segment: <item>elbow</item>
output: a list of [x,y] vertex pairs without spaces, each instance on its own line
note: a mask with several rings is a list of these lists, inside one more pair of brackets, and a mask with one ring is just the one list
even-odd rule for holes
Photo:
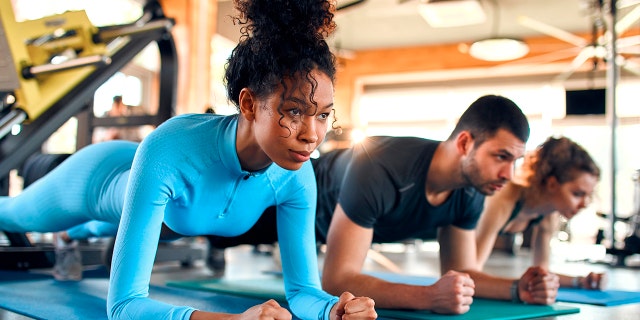
[[350,289],[347,289],[350,277],[346,275],[343,275],[333,272],[329,273],[324,273],[321,281],[322,289],[328,293],[337,296],[341,295],[345,291],[350,291]]
[[119,319],[118,313],[119,314],[120,314],[121,304],[118,304],[111,301],[108,301],[107,306],[107,316],[108,320],[114,320]]
[[328,293],[334,295],[339,295],[340,291],[340,289],[338,283],[340,282],[336,281],[335,281],[334,277],[324,274],[321,280],[322,289]]
[[117,301],[108,296],[107,303],[107,318],[110,320],[123,319],[132,318],[124,315],[128,315],[126,310],[127,306],[132,300],[126,299]]

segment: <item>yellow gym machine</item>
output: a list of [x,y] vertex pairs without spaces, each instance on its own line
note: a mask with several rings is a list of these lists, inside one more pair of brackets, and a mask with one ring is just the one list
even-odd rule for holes
[[[16,22],[10,0],[0,0],[0,176],[4,176],[11,170],[16,168],[29,156],[38,150],[46,139],[71,117],[76,115],[91,102],[96,89],[130,61],[151,42],[157,42],[161,58],[159,112],[151,119],[140,119],[149,124],[159,124],[174,114],[177,69],[177,61],[174,43],[170,31],[174,24],[174,20],[164,17],[158,1],[149,1],[141,18],[132,24],[103,27],[92,26],[84,11],[72,11],[35,20]],[[15,135],[10,133],[17,124],[21,126],[20,134]]]
[[[177,54],[170,30],[175,25],[172,19],[165,17],[160,4],[154,0],[150,0],[145,4],[141,18],[131,24],[100,27],[93,26],[84,11],[71,11],[39,19],[20,22],[16,21],[10,0],[0,0],[0,182],[5,181],[10,171],[21,167],[29,157],[39,152],[44,142],[71,117],[78,116],[78,148],[90,143],[88,126],[123,126],[122,119],[96,118],[91,117],[94,92],[105,82],[130,62],[151,43],[156,42],[160,58],[158,110],[156,114],[131,117],[127,119],[127,126],[151,125],[156,126],[174,115],[177,77]],[[52,246],[31,243],[25,234],[3,232],[10,243],[9,247],[0,245],[0,269],[50,268],[55,260]],[[158,254],[162,260],[179,260],[185,264],[203,255],[183,246],[177,250],[169,248],[159,248]],[[100,264],[103,260],[101,249],[83,250],[83,263],[88,264]],[[7,195],[6,184],[0,183],[0,194]],[[19,132],[12,132],[15,127],[20,127]]]

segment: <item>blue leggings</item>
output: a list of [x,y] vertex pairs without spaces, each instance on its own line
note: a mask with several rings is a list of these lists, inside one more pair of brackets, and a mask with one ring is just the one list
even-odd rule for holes
[[97,220],[86,225],[73,229],[73,234],[84,237],[91,234],[102,235],[114,235],[120,220],[125,192],[130,169],[138,144],[126,141],[110,141],[85,147],[71,156],[49,173],[26,188],[18,196],[12,197],[0,196],[0,230],[11,232],[56,232],[75,227],[90,221]]
[[74,240],[82,240],[87,239],[93,237],[115,237],[117,233],[118,225],[117,223],[93,220],[71,228],[67,230],[68,237]]

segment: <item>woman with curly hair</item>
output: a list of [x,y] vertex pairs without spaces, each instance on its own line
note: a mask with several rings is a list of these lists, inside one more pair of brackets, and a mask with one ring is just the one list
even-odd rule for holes
[[119,223],[112,261],[107,306],[109,319],[292,319],[289,311],[272,300],[253,307],[238,315],[212,313],[186,306],[174,306],[148,298],[149,282],[163,223],[175,233],[187,236],[209,234],[236,236],[248,231],[268,206],[277,206],[278,231],[287,301],[294,315],[303,319],[376,319],[373,300],[344,293],[338,298],[321,290],[315,244],[314,222],[316,201],[316,184],[309,157],[322,141],[332,121],[335,61],[324,39],[334,30],[333,13],[336,5],[326,0],[237,0],[234,5],[240,14],[234,20],[242,25],[243,36],[228,60],[225,77],[229,98],[239,110],[237,115],[190,114],[173,117],[161,125],[139,144],[123,141],[112,141],[91,145],[77,152],[55,169],[14,198],[0,197],[0,230],[19,232],[55,232],[91,221]]
[[[476,228],[478,262],[481,268],[486,262],[500,233],[515,233],[522,232],[530,226],[534,228],[532,234],[533,264],[549,270],[550,247],[549,242],[557,230],[560,217],[571,219],[588,205],[600,177],[600,169],[588,153],[580,145],[565,137],[550,137],[535,150],[526,156],[523,163],[512,180],[502,190],[485,199],[484,210]],[[583,277],[573,277],[557,274],[560,287],[578,287],[588,289],[602,289],[605,284],[605,275],[593,272]]]

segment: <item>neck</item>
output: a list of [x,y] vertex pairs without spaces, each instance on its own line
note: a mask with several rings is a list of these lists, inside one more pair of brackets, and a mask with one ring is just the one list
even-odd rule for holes
[[254,131],[249,122],[240,117],[238,121],[238,124],[236,136],[236,152],[242,169],[249,171],[257,171],[265,168],[271,164],[272,160],[267,156],[259,145],[255,137]]
[[460,158],[453,144],[444,141],[440,143],[435,152],[427,173],[426,185],[425,186],[427,197],[436,197],[443,194],[446,196],[453,190],[465,186],[460,169]]

